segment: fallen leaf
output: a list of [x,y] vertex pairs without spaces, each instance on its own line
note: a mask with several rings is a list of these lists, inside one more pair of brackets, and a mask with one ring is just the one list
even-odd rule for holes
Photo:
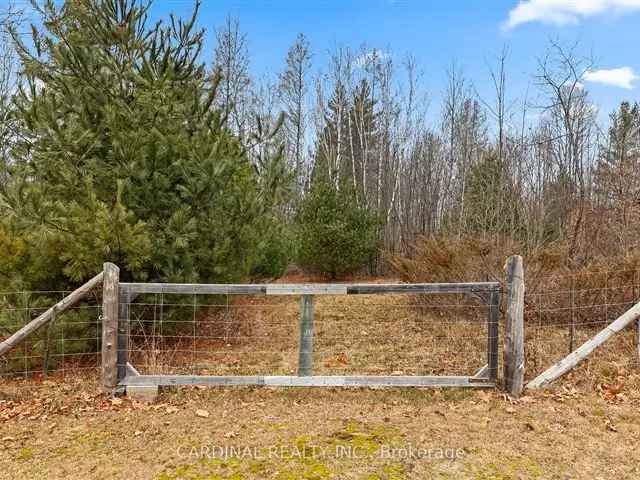
[[605,425],[608,430],[613,432],[617,432],[618,431],[616,427],[613,425],[611,421],[607,419],[606,421],[605,419]]
[[195,411],[195,415],[199,417],[206,418],[208,418],[210,414],[209,413],[207,410],[199,409]]
[[143,432],[138,430],[139,431],[135,431],[134,433],[134,437],[135,435],[136,437],[142,435]]
[[168,406],[165,411],[166,411],[167,415],[168,414],[176,413],[179,409],[177,407],[173,406]]
[[123,404],[123,400],[122,399],[117,397],[114,397],[110,399],[111,404],[115,406],[121,405]]

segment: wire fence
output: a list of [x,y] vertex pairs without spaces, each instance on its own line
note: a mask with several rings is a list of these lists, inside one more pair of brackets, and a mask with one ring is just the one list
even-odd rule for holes
[[[316,296],[314,306],[313,375],[472,375],[487,362],[487,303],[466,294],[388,294],[384,295]],[[129,361],[143,374],[236,375],[295,375],[298,363],[300,335],[300,297],[288,296],[141,294],[129,304]],[[528,281],[525,299],[525,332],[526,378],[531,379],[589,339],[637,302],[640,291],[640,270],[615,271],[611,270],[543,276]],[[95,373],[101,362],[101,293],[99,288],[0,359],[0,378],[61,376],[84,371]],[[69,291],[0,291],[0,341],[5,339],[64,297]],[[627,328],[595,353],[604,369],[613,368],[619,371],[639,368],[638,329]]]
[[[93,373],[100,365],[101,315],[102,302],[100,290],[91,292],[84,300],[57,316],[43,328],[5,355],[0,357],[0,378],[17,378],[46,377],[50,375],[61,376],[71,373],[75,374],[85,371]],[[0,293],[0,341],[4,340],[36,318],[54,304],[70,293],[69,291],[13,291]]]
[[[531,378],[542,372],[599,332],[637,302],[640,291],[640,272],[637,270],[609,271],[586,271],[562,275],[541,276],[533,282],[533,288],[527,290],[525,297],[525,331],[526,377]],[[594,355],[618,369],[638,368],[638,331],[634,328],[627,328],[604,345]]]
[[[315,296],[314,304],[313,375],[472,375],[487,362],[488,335],[487,320],[489,307],[478,300],[470,300],[469,295],[451,294],[442,295],[387,294],[381,295],[332,296],[328,295]],[[300,296],[204,295],[147,294],[140,296],[129,304],[127,320],[130,326],[128,359],[141,374],[205,375],[296,375],[300,343]]]

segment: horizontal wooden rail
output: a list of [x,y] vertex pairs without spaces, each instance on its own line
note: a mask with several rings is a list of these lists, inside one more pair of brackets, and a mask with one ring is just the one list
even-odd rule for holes
[[479,282],[475,283],[429,283],[407,284],[308,284],[190,284],[168,283],[120,283],[120,288],[125,290],[131,294],[157,293],[174,294],[252,294],[275,295],[345,295],[368,294],[388,294],[392,293],[403,294],[476,293],[496,291],[500,290],[500,284],[496,282]]
[[475,387],[483,388],[495,387],[495,382],[482,378],[458,376],[200,376],[178,375],[131,375],[124,378],[120,384],[127,386],[161,386],[184,385],[235,386],[255,386],[328,387],[369,387],[373,386],[388,387]]
[[23,341],[28,337],[50,321],[56,315],[58,315],[74,305],[83,298],[93,289],[103,282],[103,272],[101,272],[77,289],[72,292],[32,321],[20,329],[7,339],[0,343],[0,356],[4,355]]

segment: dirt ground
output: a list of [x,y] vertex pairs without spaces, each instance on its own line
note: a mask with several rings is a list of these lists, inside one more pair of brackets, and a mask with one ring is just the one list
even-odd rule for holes
[[368,480],[431,479],[635,479],[640,477],[640,454],[637,447],[640,436],[640,375],[626,372],[613,383],[574,386],[580,370],[552,391],[526,395],[516,402],[498,391],[465,390],[311,389],[227,388],[215,389],[187,388],[163,392],[156,404],[149,405],[101,395],[94,376],[36,381],[6,381],[0,384],[0,478],[15,479],[90,478],[167,479],[364,479]]

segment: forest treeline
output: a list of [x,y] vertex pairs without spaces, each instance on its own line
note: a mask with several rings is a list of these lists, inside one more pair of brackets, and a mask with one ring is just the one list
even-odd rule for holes
[[339,47],[326,54],[299,34],[274,76],[261,78],[251,76],[249,41],[238,20],[230,17],[213,27],[216,43],[213,58],[203,58],[202,49],[205,32],[197,27],[197,3],[193,17],[154,23],[148,19],[150,5],[133,0],[68,0],[61,5],[50,1],[34,3],[39,19],[29,35],[18,11],[4,10],[0,68],[0,287],[59,290],[95,274],[106,260],[120,265],[125,278],[160,281],[227,282],[254,276],[279,276],[290,262],[334,276],[362,269],[381,273],[390,258],[414,256],[418,238],[461,245],[473,243],[502,254],[554,251],[557,266],[574,267],[633,254],[638,241],[638,210],[640,199],[640,106],[624,101],[603,126],[582,79],[593,65],[576,46],[550,41],[534,66],[530,91],[510,96],[508,48],[499,53],[486,72],[494,91],[490,98],[480,96],[461,70],[451,67],[436,122],[426,110],[434,108],[424,90],[419,66],[410,55],[400,60],[385,50]]

